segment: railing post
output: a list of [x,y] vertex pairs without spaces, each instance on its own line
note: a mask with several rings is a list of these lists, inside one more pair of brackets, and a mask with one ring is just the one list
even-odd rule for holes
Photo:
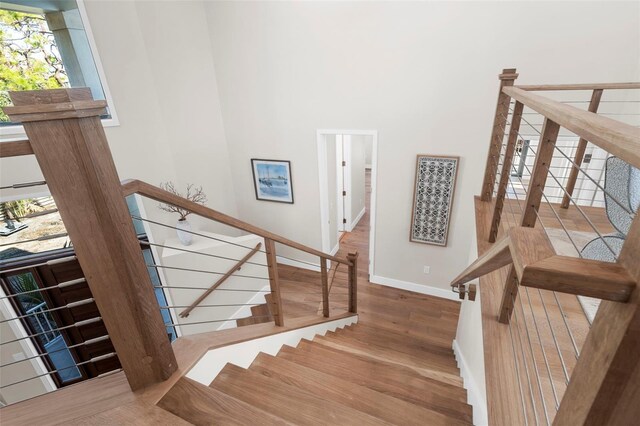
[[511,69],[506,69],[499,75],[500,83],[499,93],[492,131],[490,146],[487,159],[481,195],[481,201],[491,201],[492,197],[494,184],[499,161],[499,156],[501,149],[506,127],[507,117],[509,110],[510,97],[502,92],[504,86],[512,86],[518,75],[515,68]]
[[348,270],[349,278],[349,312],[353,313],[357,313],[357,274],[358,276],[357,268],[358,252],[351,252],[347,254],[347,258],[351,264],[350,263]]
[[[626,425],[637,424],[640,414],[640,286],[636,286],[627,304],[603,300],[598,310],[587,337],[554,421],[553,425]],[[636,214],[618,259],[618,264],[624,267],[635,282],[640,284],[640,263],[637,256],[640,251],[640,214]]]
[[89,89],[84,88],[10,92],[14,107],[4,108],[13,121],[23,123],[33,151],[74,246],[74,250],[130,385],[135,390],[167,379],[177,368],[176,360],[166,332],[147,269],[122,192],[120,182],[100,119],[106,105],[105,101],[93,100]]
[[284,322],[279,284],[279,278],[277,266],[277,261],[275,245],[274,241],[268,238],[265,238],[265,249],[266,253],[269,277],[269,281],[271,290],[271,302],[270,307],[271,313],[274,318],[274,321],[277,326],[284,326]]
[[489,237],[489,242],[494,243],[496,240],[500,223],[505,198],[510,176],[513,158],[516,144],[519,134],[519,130],[524,106],[521,102],[516,102],[512,118],[507,146],[505,152],[505,156],[503,165],[501,171],[497,195],[494,208]]
[[327,262],[326,258],[322,257],[320,259],[321,274],[322,286],[322,296],[323,312],[323,316],[327,318],[330,316],[329,305],[329,290],[328,279],[327,266]]
[[[560,128],[558,124],[548,119],[545,119],[537,148],[536,157],[533,170],[530,179],[526,199],[524,203],[520,226],[525,227],[535,227],[538,212],[549,171],[548,167],[550,166]],[[499,322],[507,324],[510,320],[511,314],[513,310],[513,302],[517,295],[518,289],[518,282],[517,275],[513,266],[511,264],[504,288],[503,297],[499,314]]]
[[[586,149],[588,140],[580,137],[574,159],[575,165],[571,164],[571,169],[569,177],[568,177],[564,195],[560,207],[564,209],[568,208],[570,204],[570,198],[573,194],[573,193],[579,172],[579,167],[582,163]],[[596,113],[598,109],[603,92],[602,88],[593,90],[591,99],[589,104],[588,111],[591,112]]]

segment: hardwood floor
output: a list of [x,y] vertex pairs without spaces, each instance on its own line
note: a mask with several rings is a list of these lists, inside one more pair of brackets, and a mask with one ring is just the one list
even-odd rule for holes
[[[358,250],[358,324],[301,342],[296,348],[283,346],[276,357],[261,353],[247,369],[228,364],[208,387],[183,376],[207,349],[249,339],[254,335],[274,333],[278,328],[272,322],[182,338],[173,344],[179,368],[169,380],[142,392],[131,393],[122,373],[73,386],[38,399],[2,410],[4,424],[184,424],[314,424],[376,425],[381,424],[424,425],[453,425],[472,424],[472,414],[452,350],[452,342],[456,332],[459,303],[373,284],[367,280],[369,214],[368,209],[357,227],[342,238],[339,255]],[[320,273],[279,264],[285,326],[290,328],[322,319]],[[331,318],[347,312],[347,268],[334,266],[328,273],[331,284]],[[264,306],[253,309],[254,316],[265,316]],[[253,323],[251,317],[238,323]],[[75,415],[79,403],[83,409]]]

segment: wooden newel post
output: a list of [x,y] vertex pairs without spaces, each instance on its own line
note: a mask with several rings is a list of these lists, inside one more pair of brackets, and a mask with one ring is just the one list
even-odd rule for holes
[[487,158],[481,196],[481,201],[491,201],[499,162],[499,158],[506,127],[507,118],[509,111],[510,96],[503,93],[502,89],[506,86],[512,86],[518,75],[515,68],[511,69],[504,69],[499,76],[500,82],[499,93],[492,131],[490,146]]
[[357,269],[358,252],[352,252],[347,254],[347,258],[351,264],[348,269],[349,289],[349,312],[353,313],[357,313],[357,278],[358,274]]
[[329,301],[329,291],[328,278],[327,263],[327,259],[321,256],[320,261],[321,273],[322,293],[323,316],[327,318],[330,316]]
[[14,107],[4,108],[12,121],[23,123],[33,151],[74,246],[75,252],[130,385],[135,390],[167,379],[177,368],[176,360],[157,304],[152,285],[126,203],[122,194],[120,182],[100,119],[106,105],[105,101],[93,100],[89,88],[10,92]]
[[274,318],[274,321],[277,326],[284,326],[284,321],[279,283],[279,278],[277,266],[277,259],[275,245],[274,241],[268,238],[265,238],[265,247],[270,285],[271,293],[270,292],[271,298],[270,309],[271,313]]

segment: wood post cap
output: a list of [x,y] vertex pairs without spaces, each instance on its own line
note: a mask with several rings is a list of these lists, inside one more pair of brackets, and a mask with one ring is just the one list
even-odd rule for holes
[[501,74],[499,74],[499,80],[515,80],[520,75],[516,72],[516,68],[509,68],[507,69],[503,69]]
[[66,88],[59,89],[24,91],[13,91],[9,94],[14,106],[3,108],[4,112],[15,122],[46,121],[46,120],[76,118],[95,116],[99,116],[105,113],[106,101],[102,100],[94,100],[89,88]]

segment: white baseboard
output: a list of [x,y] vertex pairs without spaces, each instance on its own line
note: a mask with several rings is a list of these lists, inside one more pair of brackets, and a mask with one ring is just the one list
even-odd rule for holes
[[211,383],[228,362],[243,368],[248,368],[260,352],[276,356],[283,345],[296,347],[302,339],[312,340],[316,335],[325,335],[327,331],[332,331],[358,322],[358,317],[354,314],[353,316],[280,333],[235,344],[209,350],[185,376],[206,386]]
[[309,270],[319,272],[320,270],[320,265],[318,264],[314,264],[312,265],[308,263],[289,259],[287,258],[283,258],[279,256],[277,256],[277,262],[286,265],[292,266]]
[[458,295],[449,290],[434,287],[410,282],[393,279],[375,275],[371,275],[370,280],[373,284],[378,284],[400,289],[424,294],[460,302]]
[[339,250],[340,246],[339,240],[337,243],[332,250],[331,249],[330,255],[335,256]]
[[370,164],[365,164],[365,168],[366,170],[370,170],[372,169],[372,165]]
[[480,426],[488,425],[487,405],[486,402],[482,396],[484,393],[479,389],[477,384],[470,373],[470,369],[463,354],[455,339],[452,346],[464,385],[464,387],[467,391],[467,401],[473,408],[473,425]]
[[364,215],[366,210],[366,209],[364,206],[363,208],[355,218],[350,225],[350,231],[354,231],[353,230],[357,225]]

